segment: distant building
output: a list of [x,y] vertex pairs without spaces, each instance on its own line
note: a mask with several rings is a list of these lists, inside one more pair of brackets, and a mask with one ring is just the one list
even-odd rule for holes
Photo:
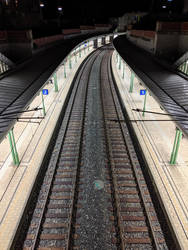
[[183,13],[188,13],[188,0],[184,0],[184,2]]
[[3,0],[2,3],[2,7],[6,9],[15,10],[16,9],[17,11],[28,12],[32,13],[33,12],[39,12],[40,1],[38,0]]
[[0,4],[0,22],[1,29],[4,28],[26,28],[38,26],[42,17],[41,14],[40,5],[40,1],[38,0],[2,0]]
[[118,18],[118,24],[117,29],[119,32],[126,31],[126,30],[128,26],[136,23],[139,22],[140,18],[148,14],[145,12],[130,12],[132,13],[127,13],[123,15],[124,16]]

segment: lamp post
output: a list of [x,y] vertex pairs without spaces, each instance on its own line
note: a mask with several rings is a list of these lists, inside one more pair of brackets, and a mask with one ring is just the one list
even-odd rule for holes
[[39,1],[40,13],[40,17],[42,21],[43,19],[43,9],[45,6],[43,2],[41,1]]
[[62,6],[58,6],[57,8],[58,12],[58,26],[61,27],[61,16],[63,12],[63,10]]

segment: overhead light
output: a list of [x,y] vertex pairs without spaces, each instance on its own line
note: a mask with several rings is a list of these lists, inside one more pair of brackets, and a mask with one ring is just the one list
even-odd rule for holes
[[62,11],[62,7],[60,5],[58,8],[58,11]]
[[40,7],[44,8],[42,7],[44,7],[44,3],[40,3]]
[[164,9],[167,7],[164,5],[161,7]]

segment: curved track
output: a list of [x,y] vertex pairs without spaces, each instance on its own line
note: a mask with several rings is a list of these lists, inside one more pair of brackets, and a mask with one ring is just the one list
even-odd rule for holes
[[93,52],[82,65],[75,80],[72,92],[45,175],[37,201],[24,242],[17,242],[16,249],[87,249],[159,249],[168,249],[155,212],[148,189],[125,122],[121,122],[124,118],[113,82],[111,70],[111,57],[113,50],[109,45]]

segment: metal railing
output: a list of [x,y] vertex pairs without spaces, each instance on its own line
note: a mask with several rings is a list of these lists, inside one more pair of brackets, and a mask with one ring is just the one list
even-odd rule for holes
[[1,74],[14,67],[14,63],[1,53],[0,54],[0,74]]
[[182,63],[178,68],[180,71],[187,75],[188,75],[188,61],[186,61]]

